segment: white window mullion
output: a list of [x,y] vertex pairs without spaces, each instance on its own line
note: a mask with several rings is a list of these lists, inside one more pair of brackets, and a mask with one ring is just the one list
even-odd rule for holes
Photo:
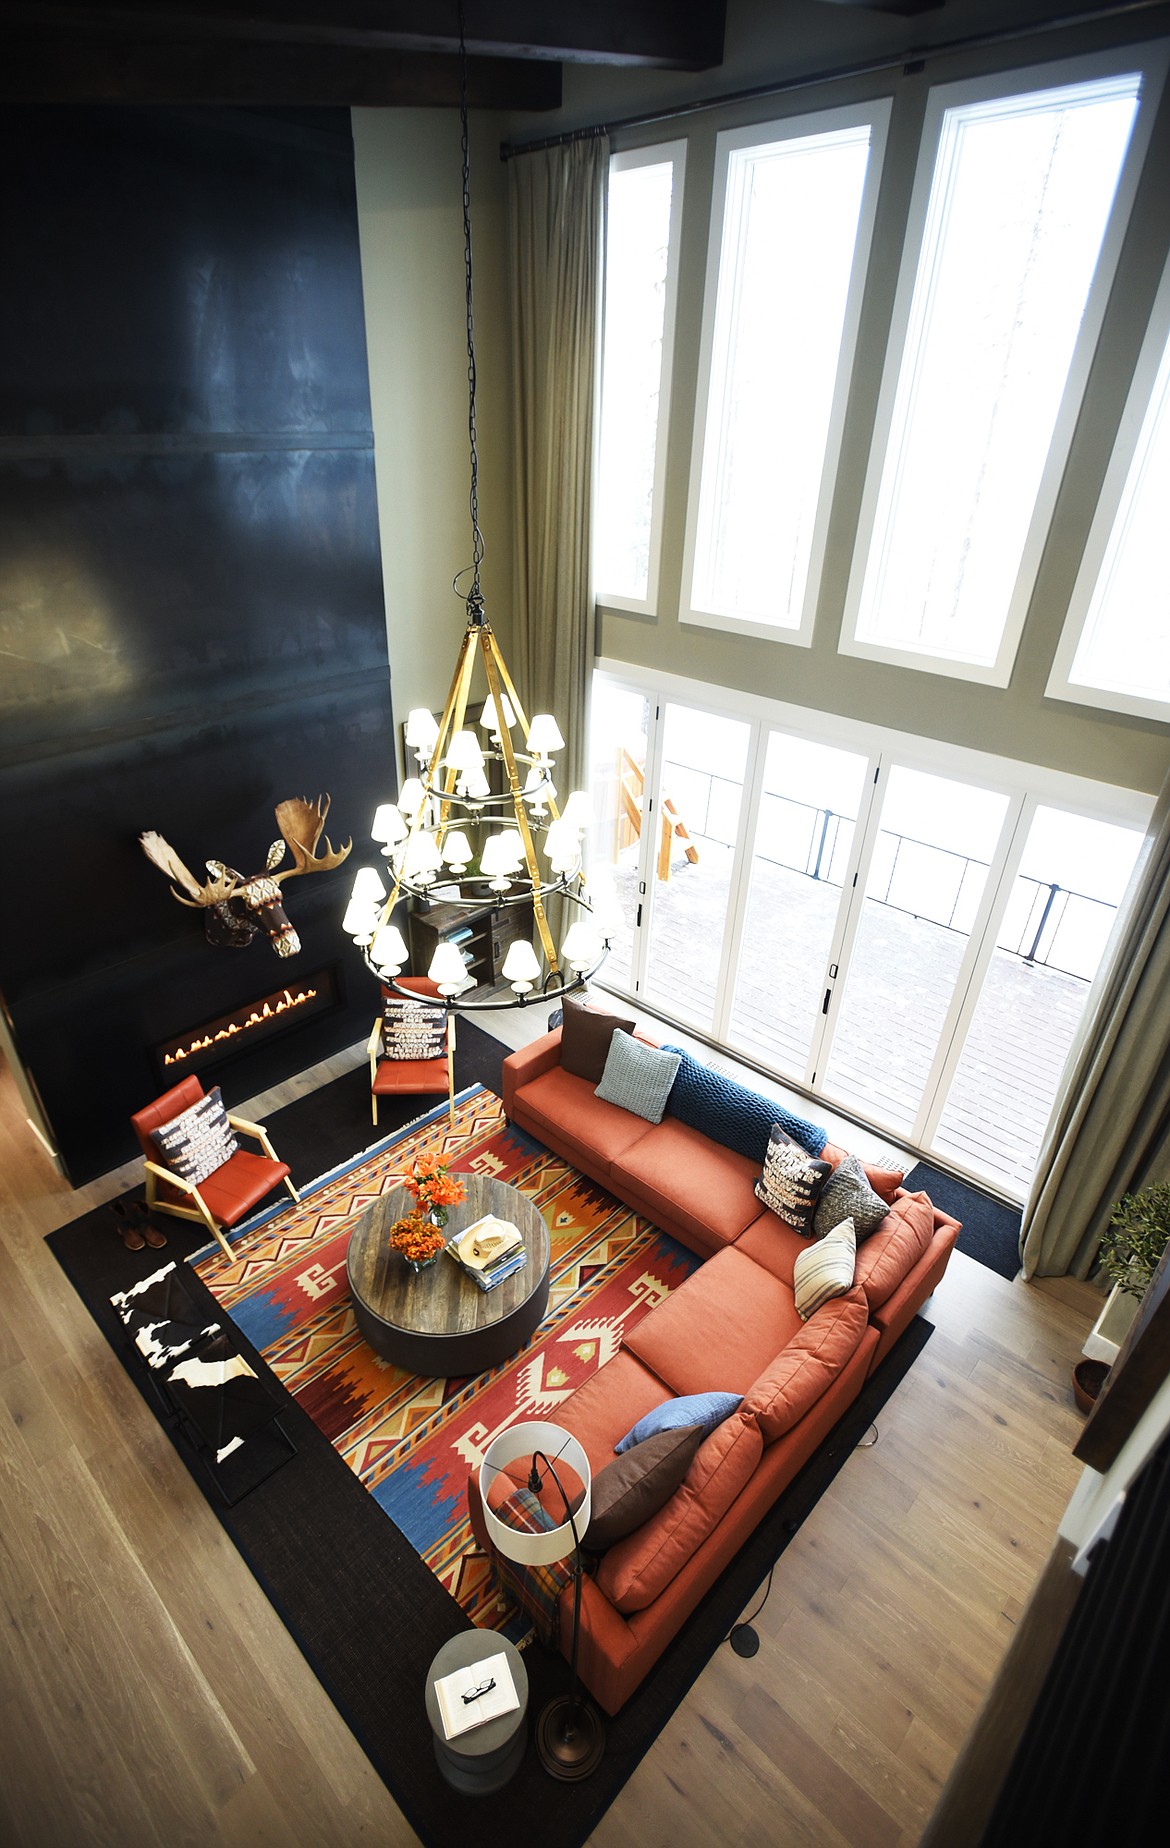
[[727,1043],[729,1023],[734,1001],[736,979],[749,895],[752,858],[752,844],[755,840],[764,781],[763,769],[767,743],[767,727],[757,720],[753,726],[752,741],[748,751],[744,785],[745,799],[741,804],[731,884],[714,1010],[714,1036],[723,1043]]

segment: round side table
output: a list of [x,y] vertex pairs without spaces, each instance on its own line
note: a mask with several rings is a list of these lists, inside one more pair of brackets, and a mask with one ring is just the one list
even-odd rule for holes
[[[504,1787],[519,1767],[526,1751],[528,1682],[522,1656],[514,1646],[498,1633],[477,1628],[457,1634],[442,1646],[429,1668],[426,1686],[426,1706],[433,1733],[435,1756],[442,1775],[454,1788],[468,1795],[490,1794]],[[447,1740],[434,1684],[449,1673],[501,1653],[507,1656],[520,1707],[449,1740]]]

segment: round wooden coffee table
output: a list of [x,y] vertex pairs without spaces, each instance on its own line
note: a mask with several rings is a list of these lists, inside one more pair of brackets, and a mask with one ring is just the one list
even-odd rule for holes
[[377,1354],[410,1372],[429,1377],[460,1377],[484,1371],[518,1350],[536,1329],[547,1307],[550,1249],[548,1230],[532,1200],[506,1183],[476,1175],[463,1175],[466,1200],[449,1210],[448,1238],[488,1213],[516,1225],[525,1243],[527,1264],[485,1292],[444,1252],[435,1264],[417,1274],[389,1244],[389,1227],[415,1207],[414,1198],[400,1185],[373,1203],[355,1222],[348,1245],[347,1272],[357,1327]]

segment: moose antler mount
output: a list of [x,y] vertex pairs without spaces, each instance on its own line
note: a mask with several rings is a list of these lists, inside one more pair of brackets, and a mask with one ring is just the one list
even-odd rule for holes
[[[206,911],[205,931],[208,941],[222,947],[246,948],[258,934],[266,934],[278,956],[289,957],[300,951],[300,941],[282,906],[282,883],[299,875],[330,870],[342,864],[351,852],[352,839],[335,851],[326,837],[323,852],[317,853],[330,803],[328,793],[313,802],[300,797],[280,801],[274,812],[281,837],[269,846],[264,871],[247,877],[217,859],[204,861],[210,879],[200,884],[162,835],[148,830],[138,837],[149,860],[173,880],[172,894],[181,904]],[[282,871],[276,870],[291,849],[293,864]]]

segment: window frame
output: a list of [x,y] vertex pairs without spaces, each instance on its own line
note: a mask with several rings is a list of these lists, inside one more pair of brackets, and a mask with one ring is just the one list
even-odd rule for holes
[[[694,420],[687,492],[679,621],[688,625],[811,647],[823,572],[828,529],[840,463],[845,421],[894,98],[887,95],[866,101],[719,131],[716,136],[698,371],[694,394]],[[869,127],[870,139],[828,424],[800,621],[796,627],[704,610],[696,601],[695,576],[705,443],[709,418],[727,208],[727,185],[731,154],[744,150],[862,126]]]
[[[1113,548],[1114,535],[1128,505],[1130,480],[1158,378],[1164,365],[1170,367],[1170,261],[1168,257],[1155,299],[1086,541],[1046,688],[1046,696],[1104,710],[1170,722],[1170,699],[1134,694],[1070,679],[1075,658],[1091,618],[1096,595]],[[1170,424],[1170,380],[1163,400],[1162,417]]]
[[[657,616],[660,586],[666,481],[679,276],[679,259],[684,207],[687,142],[686,137],[613,152],[609,161],[603,255],[608,237],[608,177],[613,173],[657,165],[673,165],[662,337],[662,362],[656,430],[646,595],[641,598],[604,587],[596,570],[596,548],[594,552],[594,601],[597,606],[635,615]],[[604,363],[605,321],[604,309],[598,335],[597,429],[594,464],[595,482],[600,484],[602,423],[605,397]]]
[[[1147,43],[930,86],[928,95],[871,440],[838,646],[840,654],[1000,688],[1009,685],[1104,318],[1164,84],[1168,54],[1164,44]],[[880,541],[876,521],[888,466],[897,467],[890,448],[902,397],[903,370],[910,356],[909,340],[945,116],[950,109],[1011,99],[1074,84],[1116,78],[1132,70],[1140,75],[1135,114],[1068,369],[994,662],[985,665],[857,636],[871,558]]]

